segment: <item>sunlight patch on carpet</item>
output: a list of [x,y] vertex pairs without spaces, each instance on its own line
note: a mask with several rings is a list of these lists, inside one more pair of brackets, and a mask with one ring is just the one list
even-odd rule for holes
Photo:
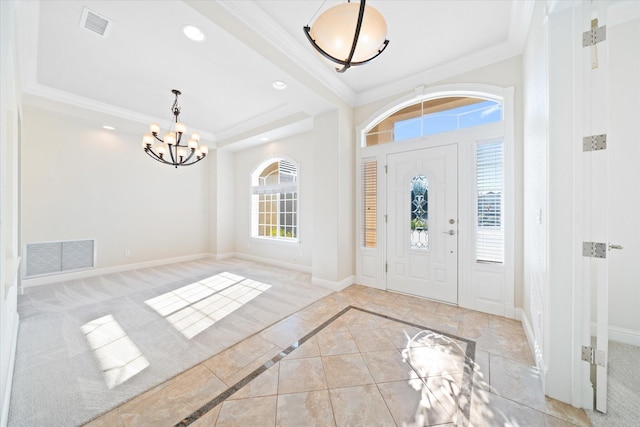
[[230,273],[224,272],[185,286],[145,301],[145,303],[163,317],[178,331],[184,335],[187,339],[191,339],[262,293],[272,287],[267,284]]
[[109,389],[116,387],[139,373],[150,365],[148,360],[144,357],[136,345],[117,322],[112,315],[107,315],[84,324],[81,328],[91,348],[93,355],[98,363],[106,384]]

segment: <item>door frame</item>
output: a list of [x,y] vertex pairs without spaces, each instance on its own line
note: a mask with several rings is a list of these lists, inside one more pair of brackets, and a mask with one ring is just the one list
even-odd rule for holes
[[[521,255],[521,248],[515,248],[515,182],[520,180],[515,176],[514,123],[514,88],[479,84],[452,84],[418,89],[412,94],[403,96],[381,108],[371,115],[357,128],[356,175],[360,174],[364,163],[373,160],[377,162],[378,197],[377,202],[377,244],[375,248],[363,248],[363,226],[362,181],[356,178],[356,283],[380,289],[386,289],[385,267],[386,255],[386,232],[384,215],[386,211],[386,193],[385,160],[387,154],[458,143],[459,221],[465,221],[466,228],[460,224],[458,240],[459,253],[458,266],[458,306],[521,320],[523,312],[515,309],[514,299],[515,291],[515,266],[516,252]],[[441,98],[452,96],[466,96],[502,101],[503,115],[502,121],[454,131],[369,147],[365,147],[366,131],[392,113],[422,100]],[[505,262],[498,267],[475,263],[475,253],[473,224],[475,212],[475,142],[491,140],[497,137],[504,141],[504,178]],[[501,279],[494,289],[487,289],[487,281],[478,280],[478,266],[496,268],[488,274],[499,274]]]

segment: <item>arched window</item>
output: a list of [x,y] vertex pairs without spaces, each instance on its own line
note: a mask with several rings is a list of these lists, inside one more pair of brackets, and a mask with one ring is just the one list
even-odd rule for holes
[[502,103],[498,101],[472,97],[445,97],[425,100],[405,107],[387,116],[366,132],[366,147],[382,144],[475,126],[502,120]]
[[258,166],[252,176],[252,236],[277,239],[297,240],[298,236],[298,169],[296,164],[288,160],[282,159],[271,159]]

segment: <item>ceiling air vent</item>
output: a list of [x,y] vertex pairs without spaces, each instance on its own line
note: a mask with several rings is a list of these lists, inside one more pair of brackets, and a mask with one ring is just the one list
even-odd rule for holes
[[89,31],[93,32],[101,36],[105,37],[111,27],[111,22],[107,19],[101,16],[90,10],[85,7],[83,10],[80,26],[85,29]]

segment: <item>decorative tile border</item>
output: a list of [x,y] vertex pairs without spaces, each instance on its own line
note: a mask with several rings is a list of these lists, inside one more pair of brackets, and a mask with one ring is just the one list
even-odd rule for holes
[[296,341],[277,355],[216,397],[179,422],[173,427],[185,427],[193,423],[249,383],[321,331],[330,324],[352,309],[380,317],[403,324],[421,329],[432,331],[452,339],[464,342],[466,346],[465,362],[461,392],[459,400],[458,414],[463,416],[458,425],[467,426],[469,421],[475,352],[475,341],[470,340],[399,319],[354,306],[348,306],[334,315],[307,334]]

